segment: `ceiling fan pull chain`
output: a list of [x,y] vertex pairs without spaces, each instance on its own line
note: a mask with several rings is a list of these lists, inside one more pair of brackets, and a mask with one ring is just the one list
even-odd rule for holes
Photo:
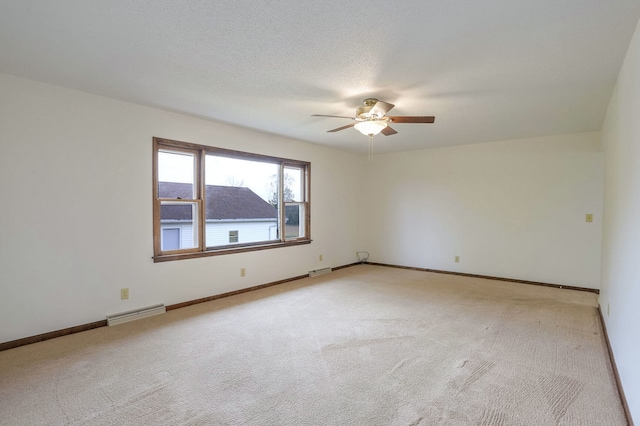
[[373,144],[372,146],[373,135],[371,134],[369,134],[369,162],[371,163],[373,160]]

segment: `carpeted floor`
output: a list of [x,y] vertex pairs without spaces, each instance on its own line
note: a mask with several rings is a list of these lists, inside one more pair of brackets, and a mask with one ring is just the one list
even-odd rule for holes
[[154,317],[112,327],[106,327],[0,352],[0,425],[493,425],[626,425],[625,417],[615,385],[598,315],[596,295],[590,293],[360,264],[314,278],[309,278],[177,310]]

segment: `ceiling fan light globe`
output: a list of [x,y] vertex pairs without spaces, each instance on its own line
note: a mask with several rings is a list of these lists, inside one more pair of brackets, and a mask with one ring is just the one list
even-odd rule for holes
[[359,122],[354,125],[354,128],[364,135],[367,136],[374,136],[378,134],[387,127],[387,123],[385,121],[375,120],[370,120],[366,121]]

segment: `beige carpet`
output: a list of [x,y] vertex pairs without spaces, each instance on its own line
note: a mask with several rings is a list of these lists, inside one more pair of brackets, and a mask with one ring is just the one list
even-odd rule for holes
[[597,311],[596,295],[589,293],[360,264],[328,274],[177,310],[158,316],[112,327],[107,327],[0,352],[0,425],[511,425],[626,425],[607,353]]

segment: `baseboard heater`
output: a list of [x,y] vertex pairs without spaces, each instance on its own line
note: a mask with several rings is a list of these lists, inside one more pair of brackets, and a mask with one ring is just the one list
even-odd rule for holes
[[129,311],[117,314],[107,316],[107,322],[108,326],[113,326],[119,324],[136,320],[143,318],[165,313],[166,309],[164,304],[160,304],[136,310]]
[[326,268],[319,269],[317,270],[309,271],[309,277],[313,277],[330,273],[332,270],[331,266]]

